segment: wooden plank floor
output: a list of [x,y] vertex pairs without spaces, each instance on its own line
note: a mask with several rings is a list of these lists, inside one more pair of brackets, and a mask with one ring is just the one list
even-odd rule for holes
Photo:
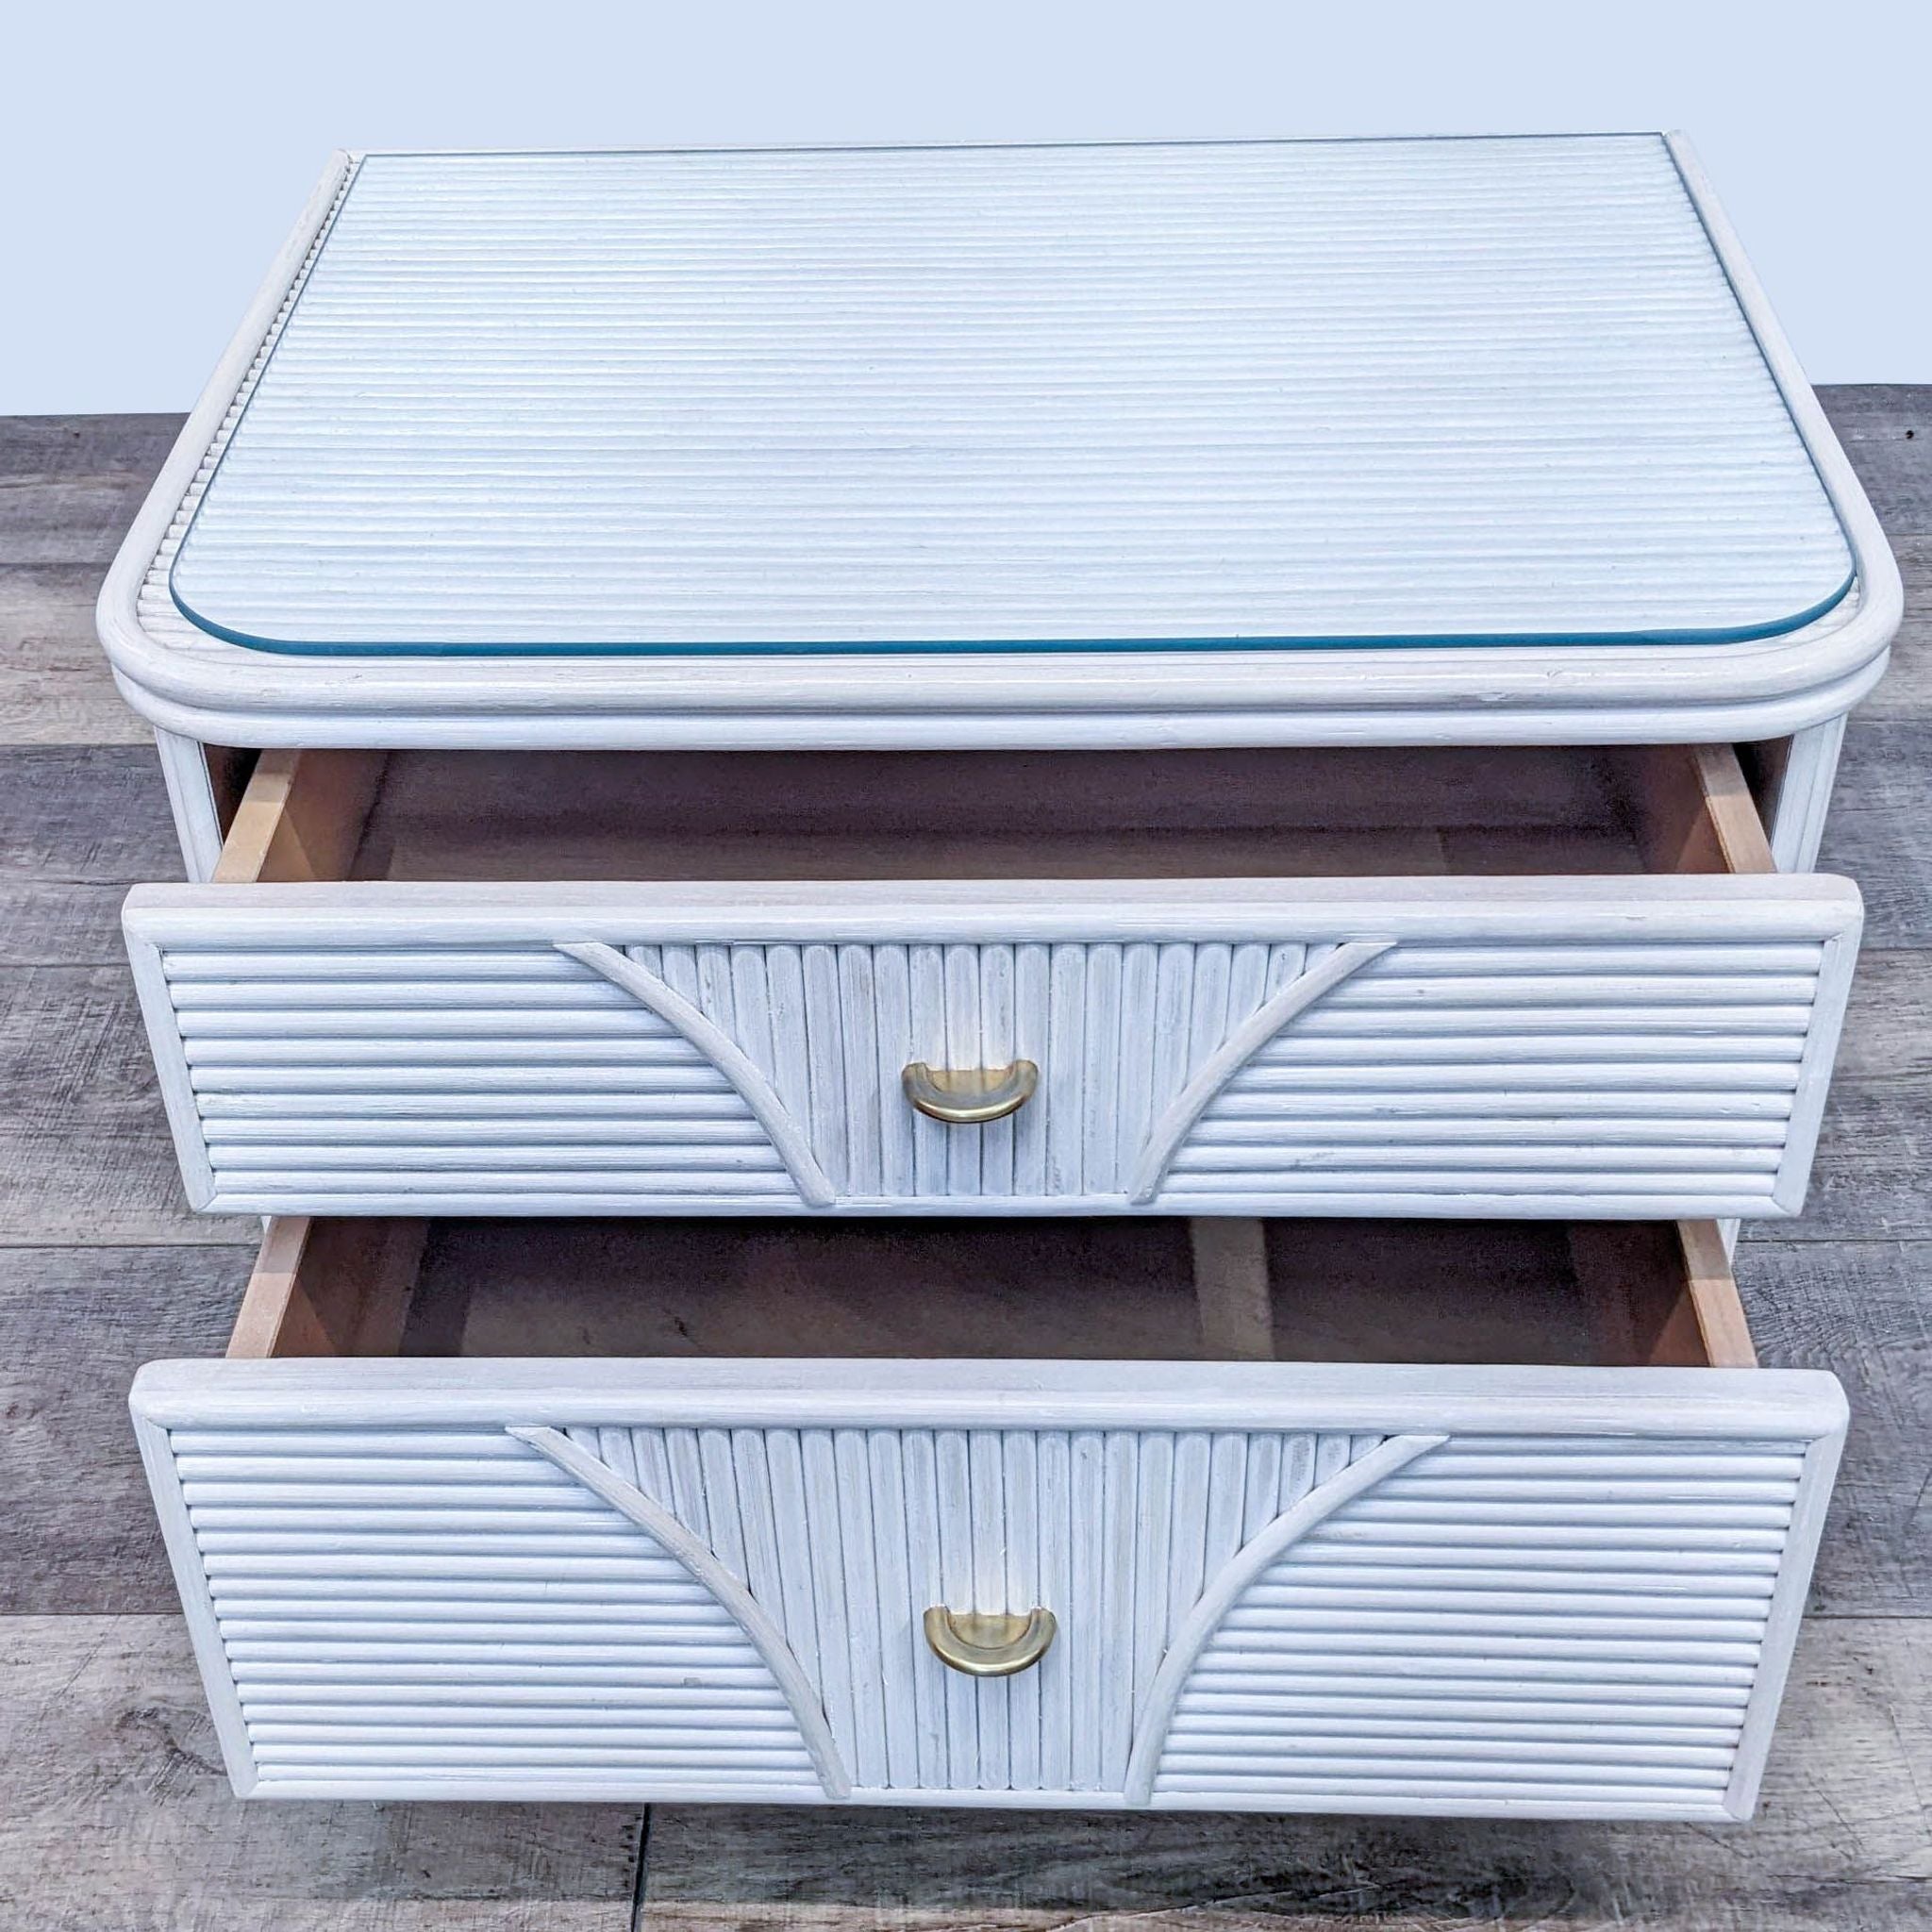
[[1809,1211],[1740,1251],[1740,1272],[1765,1359],[1834,1367],[1854,1402],[1853,1435],[1758,1822],[1744,1829],[1325,1819],[944,1815],[603,1807],[239,1806],[226,1794],[125,1426],[125,1387],[143,1358],[219,1352],[244,1276],[254,1226],[184,1212],[115,925],[126,884],[179,874],[153,751],[113,691],[92,636],[92,602],[107,561],[175,430],[175,417],[0,420],[0,1932],[468,1932],[756,1927],[865,1932],[934,1927],[1287,1926],[1679,1926],[1757,1932],[1886,1932],[1932,1924],[1932,390],[1870,386],[1824,392],[1899,551],[1908,583],[1908,625],[1890,678],[1854,722],[1824,861],[1862,882],[1872,923]]

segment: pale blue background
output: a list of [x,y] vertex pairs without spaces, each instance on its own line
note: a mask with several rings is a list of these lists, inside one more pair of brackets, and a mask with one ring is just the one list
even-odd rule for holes
[[330,5],[39,0],[9,9],[0,44],[7,78],[0,132],[0,413],[186,408],[333,146],[551,146],[1680,128],[1693,139],[1814,381],[1932,380],[1926,203],[1932,184],[1932,6],[1925,0],[1334,0],[1324,6],[1213,0],[695,0],[678,7],[611,0],[333,0]]

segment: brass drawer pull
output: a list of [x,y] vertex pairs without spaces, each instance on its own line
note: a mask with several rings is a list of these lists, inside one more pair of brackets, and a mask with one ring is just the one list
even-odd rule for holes
[[1035,1092],[1039,1079],[1039,1066],[1029,1059],[1018,1059],[1007,1067],[992,1069],[935,1069],[924,1062],[913,1062],[903,1068],[902,1082],[906,1095],[915,1108],[931,1118],[952,1124],[976,1124],[995,1121],[1016,1112]]
[[924,1612],[924,1630],[930,1648],[946,1666],[973,1676],[992,1677],[1015,1674],[1039,1663],[1057,1635],[1057,1620],[1050,1610],[1037,1607],[1024,1614],[956,1612],[942,1606],[932,1606]]

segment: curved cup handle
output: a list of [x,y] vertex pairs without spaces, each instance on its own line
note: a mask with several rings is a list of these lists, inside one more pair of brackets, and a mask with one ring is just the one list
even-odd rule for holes
[[991,1677],[1011,1675],[1036,1665],[1047,1651],[1057,1635],[1057,1620],[1050,1610],[1037,1607],[1024,1614],[956,1612],[942,1606],[932,1606],[924,1612],[924,1629],[928,1645],[946,1666],[973,1676]]
[[902,1072],[902,1086],[912,1106],[926,1116],[952,1124],[976,1124],[995,1121],[1016,1112],[1037,1091],[1040,1068],[1030,1059],[1017,1059],[1008,1066],[995,1069],[936,1069],[920,1060],[908,1064]]

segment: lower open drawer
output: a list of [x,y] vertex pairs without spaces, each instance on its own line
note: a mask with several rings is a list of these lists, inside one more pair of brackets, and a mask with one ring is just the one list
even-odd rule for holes
[[929,1803],[1714,1819],[1751,1812],[1845,1425],[1841,1391],[1824,1373],[1757,1371],[1721,1243],[1710,1224],[1386,1222],[719,1223],[465,1221],[272,1223],[227,1361],[152,1364],[135,1383],[136,1424],[235,1788],[253,1796]]

